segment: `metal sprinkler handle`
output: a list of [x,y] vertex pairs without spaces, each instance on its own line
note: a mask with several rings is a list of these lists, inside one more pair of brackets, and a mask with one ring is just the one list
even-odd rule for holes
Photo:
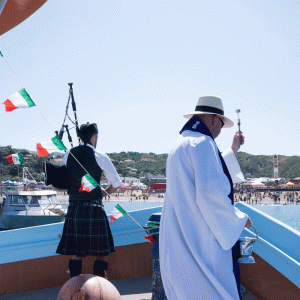
[[255,231],[256,235],[256,239],[258,239],[258,236],[256,228],[252,225],[250,226],[253,227]]
[[238,115],[238,128],[240,132],[240,124],[241,124],[239,116],[240,110],[241,109],[237,109],[236,112]]
[[[241,110],[239,109],[237,109],[236,112],[238,115],[238,131],[241,132],[240,128],[241,122],[240,121],[239,114]],[[240,136],[240,140],[242,143],[242,136]]]

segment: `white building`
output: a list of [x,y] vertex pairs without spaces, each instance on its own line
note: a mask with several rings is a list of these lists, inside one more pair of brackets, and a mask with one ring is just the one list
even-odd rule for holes
[[140,179],[133,177],[120,177],[121,181],[127,183],[125,184],[129,184],[134,183],[132,184],[140,183]]

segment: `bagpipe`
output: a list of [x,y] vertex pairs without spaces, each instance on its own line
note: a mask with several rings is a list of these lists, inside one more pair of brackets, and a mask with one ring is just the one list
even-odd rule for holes
[[[69,87],[69,96],[68,101],[66,107],[63,123],[59,132],[55,131],[56,135],[61,141],[65,132],[66,132],[70,143],[72,148],[74,148],[72,138],[70,134],[70,129],[76,128],[76,132],[78,139],[79,144],[80,142],[80,132],[78,124],[78,120],[77,116],[76,105],[73,93],[73,86],[72,88],[73,83],[68,83]],[[57,166],[49,162],[45,162],[44,168],[45,178],[45,185],[51,185],[54,187],[61,189],[69,189],[70,185],[70,181],[67,170],[67,166]],[[74,122],[70,117],[68,112],[70,103],[70,99],[71,100],[74,117]],[[75,126],[71,128],[66,123],[67,116],[71,123]]]

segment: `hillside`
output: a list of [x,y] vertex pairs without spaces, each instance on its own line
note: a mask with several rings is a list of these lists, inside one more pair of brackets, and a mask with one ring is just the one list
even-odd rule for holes
[[[5,147],[0,147],[0,181],[12,180],[13,181],[20,181],[22,177],[22,165],[12,165],[8,164],[5,157],[11,154],[22,153],[24,161],[24,166],[28,167],[29,172],[32,174],[33,178],[37,181],[42,181],[44,178],[37,174],[43,173],[43,166],[45,161],[49,161],[49,158],[42,157],[38,157],[34,152],[23,149],[14,149],[9,146]],[[32,179],[31,177],[27,179]]]
[[[108,153],[108,155],[114,164],[117,171],[121,176],[126,177],[130,176],[133,177],[138,177],[148,173],[155,175],[162,174],[160,175],[165,175],[166,171],[166,164],[167,154],[142,153],[134,152],[123,152],[119,153]],[[41,158],[35,155],[37,154],[24,149],[14,149],[9,146],[0,148],[0,181],[12,180],[17,181],[21,180],[22,172],[22,165],[11,165],[7,163],[5,157],[11,154],[18,153],[22,153],[24,158],[24,166],[28,167],[29,171],[37,181],[41,181],[43,178],[39,174],[43,172],[43,166],[45,162],[53,158],[51,155]]]
[[[108,153],[108,156],[112,159],[118,173],[125,177],[126,176],[138,177],[147,174],[145,173],[150,173],[154,175],[159,175],[157,174],[166,175],[166,166],[167,154],[144,153],[134,152],[121,152],[119,153]],[[133,173],[136,172],[136,174]]]
[[[241,169],[245,177],[251,177],[255,178],[262,177],[273,177],[273,155],[254,155],[248,154],[244,152],[238,152],[236,155],[241,167]],[[284,178],[287,180],[300,176],[300,156],[288,156],[278,155],[278,159],[279,177]]]
[[[166,166],[167,154],[144,153],[134,152],[121,152],[119,153],[108,153],[108,155],[112,161],[120,175],[124,177],[126,176],[137,177],[150,173],[154,175],[166,175]],[[45,161],[49,161],[52,157],[50,156],[42,158],[37,157],[32,151],[15,149],[14,149],[9,146],[0,148],[0,181],[11,180],[18,180],[18,171],[22,175],[22,170],[21,166],[9,165],[6,161],[5,156],[15,153],[20,152],[23,154],[24,160],[24,166],[27,166],[34,177],[38,181],[42,180],[42,176],[37,175],[43,172],[43,165]],[[238,152],[237,157],[245,177],[273,177],[273,155],[253,155],[242,152]],[[279,176],[284,178],[287,180],[300,176],[300,156],[285,156],[279,155]]]

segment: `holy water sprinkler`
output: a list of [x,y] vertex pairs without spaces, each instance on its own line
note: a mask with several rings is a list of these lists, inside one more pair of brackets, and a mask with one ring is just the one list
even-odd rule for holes
[[[238,130],[240,133],[240,124],[241,124],[239,116],[240,110],[241,109],[237,109],[236,111],[238,115]],[[242,142],[242,136],[240,136],[240,142]]]
[[238,129],[240,132],[240,124],[241,124],[239,116],[240,110],[241,109],[237,109],[236,112],[238,115]]

